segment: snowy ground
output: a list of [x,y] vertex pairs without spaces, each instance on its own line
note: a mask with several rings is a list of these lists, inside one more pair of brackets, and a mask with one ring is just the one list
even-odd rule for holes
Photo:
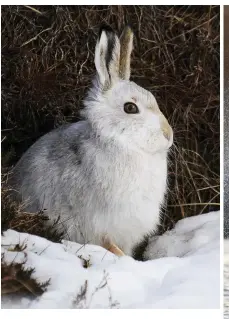
[[224,241],[224,310],[225,310],[224,314],[224,318],[229,318],[229,239],[228,239]]
[[[50,283],[45,293],[35,299],[2,297],[2,308],[178,308],[220,308],[220,231],[219,212],[214,212],[203,215],[184,219],[176,224],[175,229],[151,241],[145,254],[146,258],[151,260],[143,262],[137,261],[128,256],[118,257],[98,246],[89,245],[83,246],[76,243],[65,241],[61,244],[52,243],[42,238],[9,230],[2,235],[2,250],[4,261],[8,263],[14,262],[25,263],[25,267],[36,269],[32,276],[40,282],[44,282],[50,279]],[[19,243],[27,245],[23,252],[12,252],[12,247]],[[83,268],[83,259],[88,260],[89,268]]]

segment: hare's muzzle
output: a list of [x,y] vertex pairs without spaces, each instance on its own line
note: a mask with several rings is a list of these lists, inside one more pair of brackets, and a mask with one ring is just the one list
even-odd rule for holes
[[164,137],[171,143],[169,143],[170,145],[168,146],[171,146],[173,141],[173,131],[167,120],[164,116],[162,113],[160,119],[161,127]]

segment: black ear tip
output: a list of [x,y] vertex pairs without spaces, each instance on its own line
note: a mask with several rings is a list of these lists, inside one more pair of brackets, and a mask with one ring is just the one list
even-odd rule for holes
[[114,33],[113,29],[108,25],[104,23],[100,26],[99,33],[99,38],[100,38],[103,31],[104,31],[109,34],[112,33]]

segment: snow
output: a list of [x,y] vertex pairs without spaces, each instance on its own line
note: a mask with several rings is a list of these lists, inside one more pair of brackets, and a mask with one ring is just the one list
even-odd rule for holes
[[[79,244],[63,240],[61,244],[53,243],[43,238],[10,230],[3,233],[2,240],[2,247],[3,259],[8,265],[12,262],[20,263],[24,262],[24,268],[36,268],[31,277],[42,283],[50,279],[48,289],[39,297],[34,298],[22,297],[2,297],[2,308],[121,308],[174,308],[178,309],[185,308],[206,308],[211,309],[220,307],[220,231],[219,212],[212,212],[207,214],[186,218],[178,222],[174,229],[162,235],[151,239],[145,253],[146,262],[137,261],[128,256],[118,257],[98,246],[90,245],[83,246]],[[16,244],[25,244],[25,249],[21,252],[11,251]],[[82,267],[86,259],[89,268]]]
[[225,239],[227,240],[224,240],[224,318],[227,319],[229,318],[229,239]]

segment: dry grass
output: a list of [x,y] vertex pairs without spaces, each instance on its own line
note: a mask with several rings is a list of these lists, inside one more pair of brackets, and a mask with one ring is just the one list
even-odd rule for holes
[[[132,79],[145,88],[152,91],[158,101],[160,107],[173,127],[175,135],[175,144],[170,156],[168,206],[165,210],[163,222],[163,230],[169,228],[178,220],[184,217],[207,212],[219,208],[219,45],[220,36],[219,31],[219,6],[47,6],[2,6],[2,149],[3,153],[2,166],[8,167],[16,162],[25,150],[40,136],[62,123],[77,121],[79,110],[82,106],[82,100],[94,74],[94,49],[98,28],[104,21],[120,32],[125,23],[129,23],[133,28],[135,35],[132,63]],[[3,227],[11,225],[9,220]],[[10,217],[10,208],[7,213]]]
[[32,295],[32,297],[36,297],[42,295],[49,283],[47,282],[43,284],[39,284],[36,280],[31,277],[35,269],[24,269],[22,264],[13,263],[9,265],[1,261],[1,295],[11,295],[17,293],[24,294],[27,296]]
[[[2,253],[1,260],[1,291],[2,295],[11,295],[17,293],[25,294],[27,296],[32,295],[32,297],[36,297],[42,295],[46,289],[50,281],[43,282],[45,283],[40,283],[33,279],[31,275],[34,273],[34,269],[25,267],[24,263],[19,264],[14,261],[10,263],[5,262],[4,253]],[[25,250],[26,246],[17,245],[9,251],[18,252],[22,252]]]
[[7,185],[7,180],[8,174],[2,175],[1,210],[1,228],[2,232],[8,229],[12,229],[20,232],[24,232],[35,235],[41,236],[45,238],[54,242],[61,242],[63,236],[63,232],[58,231],[58,227],[59,219],[53,222],[49,222],[49,218],[46,216],[44,210],[36,213],[29,213],[25,212],[23,208],[23,204],[20,204],[13,201],[10,195],[10,189]]

